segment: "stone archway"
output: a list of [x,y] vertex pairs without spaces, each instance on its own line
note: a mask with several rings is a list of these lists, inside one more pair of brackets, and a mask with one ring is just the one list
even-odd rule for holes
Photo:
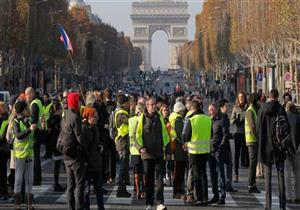
[[148,71],[152,69],[151,60],[151,51],[152,37],[155,32],[159,30],[163,31],[167,34],[168,38],[169,46],[169,52],[168,69],[178,69],[179,67],[177,63],[178,49],[187,41],[188,41],[187,37],[188,33],[187,28],[188,20],[190,16],[188,13],[188,3],[184,1],[162,0],[146,0],[142,2],[133,2],[132,7],[133,11],[131,15],[132,22],[133,26],[133,35],[132,39],[133,45],[141,48],[142,52],[143,61],[142,66],[142,70]]

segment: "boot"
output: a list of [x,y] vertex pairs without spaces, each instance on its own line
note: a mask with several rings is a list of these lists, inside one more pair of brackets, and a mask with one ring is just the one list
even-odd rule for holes
[[20,193],[16,193],[14,196],[14,206],[15,204],[14,209],[17,210],[21,210],[21,194]]
[[28,199],[27,205],[27,209],[30,210],[34,210],[34,208],[32,204],[33,204],[33,194],[30,193],[28,197],[29,201]]
[[140,178],[139,174],[135,174],[134,176],[135,180],[134,178],[135,183],[136,195],[138,200],[141,199],[140,189],[139,184],[140,186]]

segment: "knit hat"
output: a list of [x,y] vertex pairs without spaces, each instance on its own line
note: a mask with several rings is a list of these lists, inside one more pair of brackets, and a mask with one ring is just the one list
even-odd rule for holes
[[120,95],[118,99],[118,103],[122,105],[129,101],[129,97],[126,96],[122,94],[123,95]]
[[86,105],[92,105],[96,102],[96,98],[94,94],[93,93],[89,93],[86,97]]
[[27,103],[23,101],[18,101],[15,105],[15,109],[17,113],[17,114],[21,114],[27,106]]
[[68,108],[72,109],[78,112],[79,112],[79,104],[80,96],[79,94],[75,92],[72,92],[68,94],[67,99]]
[[93,116],[94,116],[94,115],[96,111],[96,109],[95,108],[85,107],[83,111],[82,116],[84,119],[87,119]]
[[174,112],[178,112],[177,113],[185,110],[185,105],[184,107],[183,103],[179,102],[176,102],[173,109]]

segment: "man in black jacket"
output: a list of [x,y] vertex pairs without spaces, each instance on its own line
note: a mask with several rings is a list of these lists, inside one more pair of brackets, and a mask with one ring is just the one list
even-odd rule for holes
[[81,122],[79,114],[80,101],[80,97],[78,93],[69,93],[67,98],[68,104],[68,108],[65,112],[63,117],[61,121],[61,132],[60,137],[67,150],[64,153],[64,162],[66,167],[67,181],[67,202],[68,210],[84,210],[84,191],[85,169],[84,163],[85,161],[85,151],[84,138],[82,134],[81,126]]
[[277,115],[281,114],[286,115],[285,111],[278,101],[279,94],[277,89],[270,90],[268,102],[262,105],[259,111],[257,120],[258,138],[258,149],[259,147],[258,156],[258,160],[264,165],[265,177],[265,209],[271,209],[271,204],[272,194],[271,190],[272,166],[275,162],[277,170],[279,182],[279,193],[280,209],[285,209],[286,207],[285,193],[284,172],[284,168],[285,152],[277,150],[273,145],[273,139],[276,133],[275,127],[275,123]]

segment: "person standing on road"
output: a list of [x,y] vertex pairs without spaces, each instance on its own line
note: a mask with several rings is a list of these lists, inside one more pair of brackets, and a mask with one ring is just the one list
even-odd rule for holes
[[95,108],[85,107],[82,114],[83,119],[83,123],[82,130],[84,137],[86,148],[88,152],[87,158],[86,175],[86,184],[87,190],[85,194],[85,199],[84,210],[90,210],[90,197],[91,185],[93,181],[93,183],[96,195],[98,210],[104,210],[103,194],[102,185],[102,179],[101,168],[102,158],[103,146],[100,140],[99,134],[99,130],[97,126],[98,115]]
[[42,178],[41,173],[41,167],[40,152],[40,148],[43,141],[42,128],[41,123],[43,112],[42,102],[36,97],[36,93],[34,89],[32,87],[28,87],[25,91],[25,95],[27,103],[28,103],[31,117],[30,118],[31,124],[36,124],[37,128],[34,133],[34,178],[33,185],[41,185]]
[[189,165],[193,172],[193,179],[195,187],[196,197],[197,201],[190,200],[189,203],[193,205],[197,205],[206,206],[208,201],[208,188],[206,168],[206,164],[209,157],[211,147],[211,143],[212,121],[209,116],[205,115],[201,109],[199,101],[193,100],[191,104],[191,114],[185,122],[183,132],[183,140],[186,144],[188,153]]
[[246,144],[248,148],[249,158],[250,164],[248,174],[249,185],[249,189],[248,192],[251,193],[260,193],[260,190],[257,188],[256,183],[256,173],[257,161],[258,151],[256,126],[257,124],[257,114],[259,107],[258,103],[260,98],[259,94],[255,93],[251,93],[249,97],[249,106],[246,112],[245,117],[245,134]]
[[264,103],[261,107],[258,113],[257,123],[258,137],[258,161],[264,164],[265,180],[265,210],[271,210],[272,192],[272,186],[271,182],[272,176],[272,165],[275,164],[277,170],[279,185],[279,195],[280,209],[286,209],[285,186],[284,179],[284,171],[285,151],[281,151],[277,149],[274,145],[274,139],[276,135],[276,119],[278,115],[286,115],[285,111],[278,101],[279,94],[277,89],[272,89],[269,94],[268,102]]
[[117,197],[130,197],[131,195],[126,189],[126,180],[129,168],[129,131],[128,127],[129,113],[128,113],[130,106],[130,102],[128,97],[124,95],[120,95],[117,100],[118,104],[118,107],[114,115],[115,126],[117,131],[117,135],[115,138],[116,149],[118,153],[119,162],[118,181],[117,185],[118,183]]
[[174,112],[169,116],[169,120],[171,127],[171,147],[172,153],[174,157],[173,181],[173,197],[176,198],[183,199],[184,197],[185,192],[184,187],[184,180],[186,168],[187,158],[187,152],[183,149],[184,143],[182,140],[182,132],[184,123],[183,118],[183,117],[185,113],[185,106],[180,102],[176,102],[173,109]]
[[141,153],[141,157],[143,161],[145,180],[146,202],[146,210],[151,210],[154,203],[154,186],[155,182],[157,191],[156,196],[158,207],[157,205],[157,210],[165,210],[168,208],[164,205],[163,184],[163,172],[164,164],[163,166],[164,158],[169,161],[170,157],[169,135],[163,118],[157,111],[156,108],[156,99],[151,97],[147,100],[145,113],[140,115],[138,121],[136,136],[137,146],[138,151]]
[[34,155],[34,151],[33,147],[34,143],[34,132],[37,126],[36,124],[30,124],[28,118],[30,115],[26,102],[20,101],[15,104],[17,116],[15,120],[14,118],[13,125],[13,133],[15,137],[13,144],[13,151],[16,164],[15,174],[14,195],[15,210],[20,210],[21,208],[20,203],[21,205],[21,192],[23,180],[25,177],[25,185],[27,190],[28,196],[28,210],[32,210],[34,209],[32,205],[33,200],[33,196],[32,192],[34,163],[33,157]]
[[[224,162],[226,166],[226,191],[229,192],[237,192],[237,190],[232,187],[232,182],[233,164],[232,155],[230,143],[229,138],[230,138],[228,135],[228,140],[226,140],[226,144],[224,148]],[[222,116],[225,122],[225,125],[230,126],[230,123],[229,118],[227,112],[228,112],[228,108],[227,105],[228,101],[226,99],[222,99],[224,100],[221,100],[219,105],[220,107],[221,116]],[[228,128],[227,128],[228,130],[230,129]]]
[[65,146],[66,150],[63,155],[64,155],[64,162],[66,167],[67,183],[67,210],[84,210],[84,195],[85,173],[85,163],[86,149],[84,143],[84,137],[82,134],[80,115],[80,98],[79,94],[74,92],[70,92],[67,97],[68,109],[66,109],[62,118],[61,123],[61,131],[60,136],[61,140]]
[[[224,168],[224,155],[226,147],[226,141],[228,141],[229,135],[229,125],[226,125],[226,122],[219,112],[217,104],[211,103],[209,106],[208,110],[212,120],[212,135],[211,140],[212,148],[209,160],[209,165],[211,178],[213,197],[208,203],[212,204],[216,203],[220,205],[225,204],[226,192],[226,182]],[[218,178],[220,181],[220,197],[219,195],[219,191]]]
[[249,161],[247,149],[245,139],[245,133],[244,129],[245,125],[244,126],[245,120],[245,113],[247,109],[247,104],[246,97],[244,93],[239,93],[237,99],[236,98],[236,103],[233,109],[230,121],[233,126],[234,132],[235,154],[234,162],[235,180],[233,181],[238,182],[239,180],[239,165],[240,155],[241,157],[241,165],[246,166],[248,166],[248,161]]
[[[290,101],[285,104],[285,108],[287,113],[287,117],[291,128],[291,145],[293,149],[294,153],[289,153],[286,160],[285,161],[285,170],[286,174],[285,179],[286,188],[287,202],[291,204],[293,197],[292,191],[293,193],[294,191],[295,203],[300,203],[300,137],[299,139],[300,133],[300,115],[297,111],[295,105]],[[294,176],[294,190],[292,186],[293,181],[292,176],[292,172]]]
[[140,153],[139,152],[136,148],[136,140],[135,136],[137,127],[138,117],[144,112],[144,108],[145,108],[144,104],[138,102],[135,108],[135,115],[137,115],[130,118],[129,119],[129,130],[130,148],[131,162],[134,167],[133,169],[134,177],[134,187],[136,194],[137,199],[145,198],[144,197],[144,192],[143,171],[143,165]]

